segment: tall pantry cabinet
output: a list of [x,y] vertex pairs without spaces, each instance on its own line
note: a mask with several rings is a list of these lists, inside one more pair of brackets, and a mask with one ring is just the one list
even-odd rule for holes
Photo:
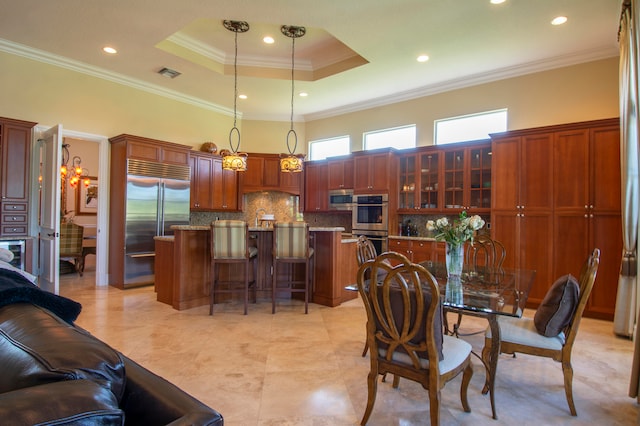
[[536,270],[536,278],[529,297],[529,305],[533,307],[538,305],[555,279],[569,272],[578,278],[583,263],[595,246],[601,250],[601,260],[595,284],[585,312],[586,316],[604,319],[613,319],[622,246],[620,178],[619,122],[617,118],[501,133],[492,136],[493,150],[493,191],[492,230],[494,238],[504,242],[507,249],[506,265]]

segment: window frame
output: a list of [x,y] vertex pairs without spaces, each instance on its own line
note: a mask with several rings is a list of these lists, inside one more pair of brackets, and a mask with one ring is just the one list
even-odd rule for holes
[[[497,133],[506,131],[508,128],[508,108],[501,108],[499,109],[491,110],[445,118],[434,120],[434,131],[433,144],[437,146],[449,145],[458,143],[462,143],[471,141],[488,139],[491,133]],[[472,137],[459,140],[451,140],[443,142],[439,141],[440,137],[439,136],[441,132],[439,132],[438,125],[442,123],[461,122],[464,120],[485,116],[493,115],[504,113],[504,129],[489,130],[486,134],[470,136]]]
[[[411,149],[417,147],[417,124],[410,124],[408,125],[398,126],[394,127],[376,130],[368,131],[363,133],[363,138],[362,145],[364,151],[368,151],[386,148],[392,148],[400,150],[405,149]],[[394,131],[408,129],[413,128],[414,137],[412,146],[405,146],[401,147],[388,145],[389,146],[378,146],[374,148],[367,148],[367,136],[376,134],[385,133],[390,133]]]

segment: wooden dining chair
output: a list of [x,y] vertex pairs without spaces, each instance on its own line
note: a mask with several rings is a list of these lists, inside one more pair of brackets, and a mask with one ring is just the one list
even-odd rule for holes
[[67,223],[60,223],[60,232],[59,253],[60,259],[72,259],[73,261],[75,271],[77,272],[79,276],[83,276],[84,265],[83,250],[83,241],[84,227],[76,224],[67,222]]
[[[213,315],[215,295],[227,293],[229,294],[243,292],[244,314],[247,315],[250,288],[254,289],[252,300],[255,300],[255,285],[257,249],[249,244],[248,223],[238,220],[217,220],[211,223],[211,248],[212,278],[210,290],[210,306],[209,315]],[[236,279],[232,265],[242,265],[242,279]],[[226,273],[221,273],[220,266],[226,264],[230,268]],[[252,263],[253,268],[249,269]]]
[[[377,251],[375,247],[371,241],[366,237],[366,236],[362,235],[358,237],[356,244],[356,252],[358,264],[359,267],[364,263],[369,260],[375,259],[377,256]],[[362,357],[365,357],[368,351],[368,345],[366,339],[362,354]],[[366,279],[370,278],[367,275]]]
[[[474,275],[480,273],[484,275],[483,282],[498,283],[504,276],[504,271],[503,266],[506,256],[506,251],[504,246],[501,242],[483,234],[476,237],[473,242],[466,245],[465,254],[465,262],[469,274]],[[457,336],[464,335],[470,335],[482,333],[484,330],[466,333],[461,333],[460,328],[462,320],[462,314],[458,312],[456,321],[451,328],[449,325],[447,315],[449,310],[445,308],[445,329],[447,333]]]
[[[538,308],[533,318],[524,317],[520,318],[499,316],[498,321],[500,328],[500,352],[508,354],[520,353],[550,358],[561,363],[564,379],[565,394],[572,416],[576,416],[577,412],[574,404],[572,388],[573,370],[571,362],[572,348],[576,338],[582,315],[596,279],[600,256],[600,250],[596,247],[584,263],[578,281],[570,275],[563,276],[554,283]],[[483,361],[487,362],[490,356],[491,332],[488,328],[485,335],[485,343],[482,353]]]
[[[473,372],[471,361],[471,345],[463,340],[442,333],[440,293],[435,278],[422,266],[412,263],[403,255],[393,252],[386,252],[373,259],[365,261],[358,270],[357,279],[358,290],[364,302],[367,318],[366,328],[370,359],[370,369],[367,380],[368,388],[367,406],[360,424],[365,425],[372,413],[377,393],[378,375],[394,374],[393,387],[397,388],[401,377],[417,382],[429,392],[431,425],[439,425],[440,393],[445,384],[463,372],[460,391],[461,402],[465,412],[470,412],[467,396],[467,391]],[[383,277],[374,281],[365,277]]]

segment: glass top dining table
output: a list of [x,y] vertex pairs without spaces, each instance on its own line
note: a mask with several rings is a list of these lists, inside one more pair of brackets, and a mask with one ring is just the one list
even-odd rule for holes
[[465,266],[460,277],[447,277],[447,272],[445,264],[428,261],[418,263],[435,277],[438,283],[443,307],[445,311],[486,318],[491,330],[491,344],[487,359],[481,358],[486,370],[486,379],[483,394],[489,393],[493,418],[497,419],[494,392],[498,358],[500,353],[500,328],[498,317],[502,316],[521,317],[525,307],[535,276],[535,270],[501,268],[499,271],[481,267],[472,269]]
[[525,307],[527,300],[535,275],[535,270],[501,268],[499,271],[481,267],[473,269],[465,267],[460,277],[448,278],[445,264],[428,261],[418,263],[433,275],[438,282],[443,306],[449,308],[453,308],[463,313],[492,314],[520,317]]

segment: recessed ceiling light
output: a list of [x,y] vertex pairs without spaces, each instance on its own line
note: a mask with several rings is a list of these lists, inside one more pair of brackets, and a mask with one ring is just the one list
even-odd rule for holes
[[274,42],[274,38],[270,36],[266,36],[263,38],[263,42],[267,44],[273,44]]
[[299,95],[301,97],[307,97],[308,95],[308,93],[306,92],[300,92]]
[[102,50],[106,53],[111,54],[116,54],[117,52],[118,51],[114,48],[109,46],[104,46]]
[[567,22],[568,18],[564,16],[559,16],[555,18],[551,21],[552,26],[553,25],[561,25]]
[[429,60],[429,56],[423,54],[418,56],[417,59],[418,62],[427,62]]
[[241,94],[237,96],[239,97],[239,98],[244,100],[247,99],[247,95],[243,94]]
[[507,0],[490,0],[490,3],[493,4],[500,4],[505,2]]

